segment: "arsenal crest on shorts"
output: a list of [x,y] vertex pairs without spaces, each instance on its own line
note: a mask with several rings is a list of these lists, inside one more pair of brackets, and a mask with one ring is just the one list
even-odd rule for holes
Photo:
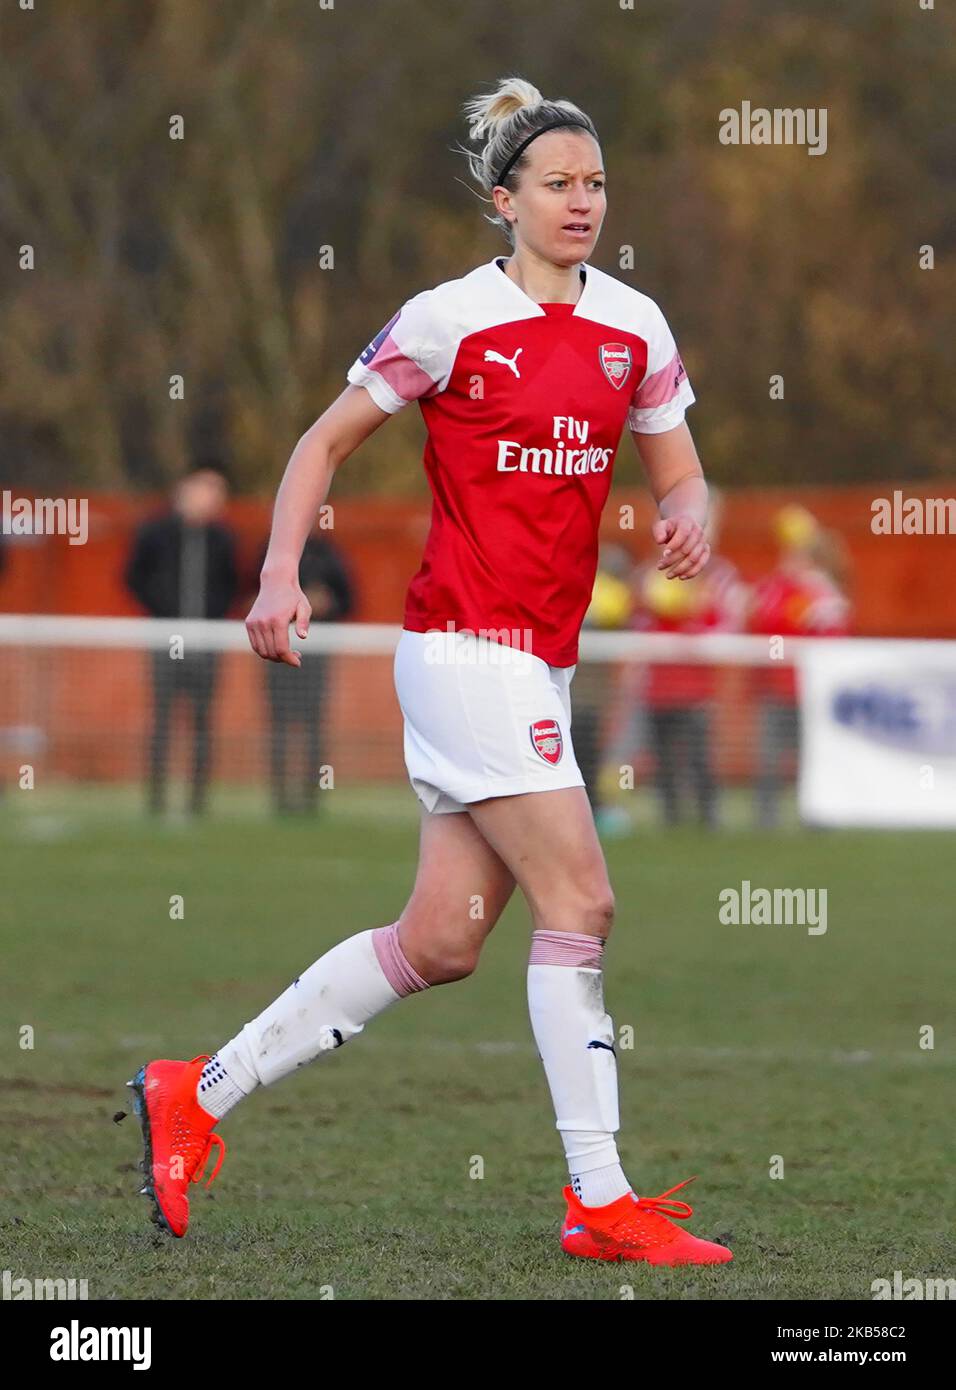
[[560,760],[563,750],[563,743],[560,728],[557,722],[551,719],[543,719],[534,722],[529,727],[532,744],[535,750],[543,760],[552,765],[556,765]]
[[599,352],[602,369],[614,388],[619,389],[627,377],[632,364],[631,350],[627,345],[618,343],[608,343],[600,346]]

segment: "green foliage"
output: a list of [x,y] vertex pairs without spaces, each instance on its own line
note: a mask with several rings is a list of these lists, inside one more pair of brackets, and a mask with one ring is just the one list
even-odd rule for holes
[[[602,134],[611,206],[593,262],[658,298],[675,329],[700,401],[690,417],[705,463],[715,480],[789,482],[928,476],[947,469],[954,424],[950,384],[954,201],[951,96],[956,65],[951,7],[883,0],[783,3],[650,0],[629,10],[595,0],[516,0],[503,12],[488,3],[449,7],[443,0],[322,6],[283,0],[198,5],[192,0],[111,0],[92,6],[56,0],[29,13],[7,6],[0,66],[0,220],[6,251],[0,314],[0,423],[5,437],[4,476],[15,482],[89,488],[162,486],[197,449],[223,448],[245,491],[271,492],[299,435],[344,387],[347,366],[407,297],[509,249],[487,223],[454,143],[466,138],[460,103],[508,71],[524,74],[548,96],[569,96],[593,115]],[[719,111],[752,105],[828,108],[828,153],[817,158],[796,146],[738,147],[718,143]],[[405,411],[343,468],[335,490],[406,492],[421,488],[419,412]],[[17,269],[21,246],[34,247],[36,269]],[[935,247],[936,269],[919,269],[920,246]],[[169,399],[172,375],[185,377],[185,400]],[[770,400],[769,377],[784,377],[784,400]],[[620,270],[620,247],[634,247],[635,269]],[[321,247],[334,249],[334,269],[321,267]],[[184,139],[169,138],[174,117],[183,117]]]

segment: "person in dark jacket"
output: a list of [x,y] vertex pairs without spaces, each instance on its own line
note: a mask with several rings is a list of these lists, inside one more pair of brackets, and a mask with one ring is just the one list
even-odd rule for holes
[[[217,462],[204,460],[193,465],[175,487],[169,512],[144,522],[137,531],[125,573],[126,586],[151,616],[166,618],[223,618],[237,595],[238,582],[234,539],[220,519],[229,491],[226,474]],[[174,659],[164,647],[150,652],[153,696],[153,720],[148,753],[148,802],[151,812],[164,810],[170,724],[174,699],[179,694],[192,708],[194,745],[189,809],[196,815],[205,809],[210,759],[210,716],[218,665],[217,652],[189,650],[188,643],[180,659]]]
[[[277,814],[316,813],[318,800],[323,723],[330,664],[329,654],[303,651],[300,668],[283,663],[267,663],[266,674],[271,725],[270,752],[273,802]],[[299,570],[299,583],[312,607],[312,623],[345,621],[354,610],[355,598],[352,578],[339,549],[329,540],[314,533],[305,542]],[[297,768],[289,769],[289,733],[297,726],[301,727],[304,752]],[[265,558],[265,546],[259,560],[259,571]]]

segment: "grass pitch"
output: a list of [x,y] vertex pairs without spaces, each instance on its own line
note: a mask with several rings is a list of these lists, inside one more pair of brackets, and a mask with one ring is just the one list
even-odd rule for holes
[[[183,1242],[156,1233],[138,1196],[139,1123],[111,1117],[130,1100],[123,1083],[145,1059],[213,1051],[339,938],[396,919],[413,882],[418,828],[412,793],[338,793],[318,822],[278,821],[223,790],[208,821],[154,825],[140,813],[138,791],[9,792],[0,806],[3,1049],[0,1065],[2,1263],[17,1277],[86,1279],[93,1298],[560,1299],[736,1299],[870,1299],[873,1279],[954,1276],[956,1251],[949,1176],[956,1135],[953,1107],[956,859],[950,834],[662,831],[648,828],[605,845],[619,910],[606,961],[606,999],[617,1028],[633,1028],[633,1048],[619,1047],[623,1163],[638,1192],[654,1196],[693,1174],[690,1230],[731,1244],[735,1262],[709,1272],[573,1261],[558,1249],[564,1157],[525,1008],[528,913],[516,895],[471,979],[412,997],[369,1024],[363,1037],[244,1102],[221,1126],[229,1154],[212,1189],[191,1187],[192,1228]],[[827,933],[812,937],[803,926],[721,925],[717,894],[742,884],[828,889]],[[171,895],[183,895],[184,920],[169,919]],[[924,1026],[935,1029],[934,1048],[919,1046]],[[785,1176],[769,1176],[777,1155]]]

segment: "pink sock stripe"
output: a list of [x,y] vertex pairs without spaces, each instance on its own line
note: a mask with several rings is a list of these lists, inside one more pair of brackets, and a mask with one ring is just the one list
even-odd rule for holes
[[373,929],[372,942],[379,963],[390,985],[401,997],[428,988],[428,982],[421,978],[410,964],[402,951],[398,937],[398,922]]
[[540,930],[535,930],[532,935],[530,964],[546,964],[576,967],[601,968],[604,943],[602,938],[587,934]]

